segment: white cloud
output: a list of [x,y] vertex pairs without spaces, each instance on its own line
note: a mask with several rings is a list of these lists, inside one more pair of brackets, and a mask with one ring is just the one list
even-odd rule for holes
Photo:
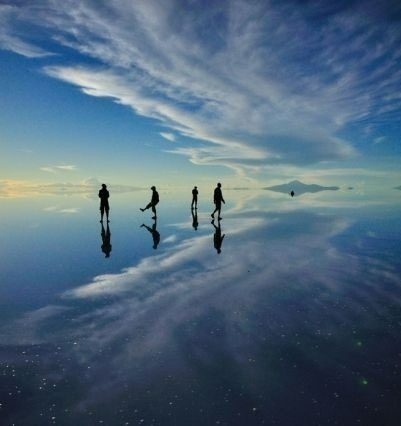
[[386,137],[384,136],[378,136],[380,137],[376,137],[373,142],[375,144],[381,144],[385,142],[386,141]]
[[45,166],[44,167],[40,167],[40,170],[46,172],[51,173],[55,173],[56,171],[53,167],[49,167]]
[[50,53],[45,51],[42,49],[31,44],[25,42],[15,37],[8,35],[0,33],[0,46],[2,49],[9,50],[29,58],[34,58],[43,57],[51,55]]
[[[82,195],[89,195],[97,199],[97,191],[100,187],[95,178],[90,178],[90,179],[81,183],[57,182],[53,183],[41,184],[26,181],[8,180],[0,180],[0,197],[7,198],[25,197],[39,195],[57,195],[61,194]],[[126,193],[143,189],[138,187],[127,185],[114,183],[109,185],[113,193]]]
[[75,171],[77,168],[77,166],[73,165],[60,165],[55,167],[57,168],[57,169],[65,171]]
[[45,172],[52,173],[56,173],[59,171],[75,171],[77,168],[77,166],[73,165],[58,165],[54,166],[46,166],[40,167],[40,170]]
[[25,41],[16,33],[12,29],[9,23],[20,16],[21,11],[18,6],[10,5],[4,5],[0,5],[0,48],[12,51],[29,58],[39,58],[52,55],[52,53],[46,51],[40,47]]
[[[353,143],[338,135],[348,124],[359,123],[381,115],[381,123],[388,114],[400,108],[398,97],[391,96],[399,89],[400,77],[397,65],[401,56],[398,46],[400,35],[395,26],[370,17],[366,20],[359,10],[339,7],[335,14],[322,4],[297,8],[286,3],[276,4],[239,1],[210,4],[204,9],[180,4],[181,14],[176,14],[178,4],[173,0],[162,2],[151,0],[145,2],[112,2],[105,8],[89,2],[54,1],[41,8],[27,8],[21,17],[27,19],[33,13],[53,35],[53,39],[97,61],[99,66],[81,66],[75,63],[53,65],[45,68],[47,74],[80,87],[83,92],[91,96],[108,97],[133,109],[137,114],[157,119],[174,132],[160,132],[161,137],[173,141],[178,133],[201,142],[188,148],[178,148],[172,151],[188,156],[194,164],[223,164],[238,172],[259,170],[262,166],[276,164],[302,166],[319,162],[348,158],[354,154]],[[320,14],[328,19],[323,21],[316,18]]]
[[173,133],[161,132],[160,133],[160,134],[163,138],[168,140],[172,142],[175,142],[176,140],[176,138],[174,134]]
[[82,185],[88,186],[99,187],[101,186],[101,183],[97,177],[90,177],[86,179],[85,178],[82,182]]
[[165,238],[162,242],[165,243],[175,243],[177,240],[177,235],[173,234],[174,235],[171,235]]
[[79,208],[63,208],[65,209],[60,209],[59,212],[65,214],[75,214],[79,212]]

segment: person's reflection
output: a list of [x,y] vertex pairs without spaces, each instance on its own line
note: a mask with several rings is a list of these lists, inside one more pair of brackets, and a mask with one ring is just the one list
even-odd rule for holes
[[214,220],[212,220],[211,223],[214,226],[215,230],[214,236],[213,238],[214,242],[214,246],[218,254],[222,253],[221,252],[221,248],[225,234],[222,235],[221,226],[220,221],[218,221],[218,226],[216,226]]
[[198,226],[198,221],[197,210],[195,210],[192,208],[191,207],[192,219],[192,225],[195,230],[197,230]]
[[103,253],[104,253],[106,258],[110,257],[110,253],[112,249],[112,246],[110,241],[111,235],[110,228],[108,222],[107,224],[106,231],[105,229],[102,221],[101,226],[101,232],[102,242],[101,249]]
[[157,226],[157,221],[155,218],[153,226],[151,227],[150,227],[144,224],[141,225],[141,227],[145,227],[152,235],[153,241],[153,249],[157,249],[157,247],[160,241],[160,234],[157,230],[156,228]]

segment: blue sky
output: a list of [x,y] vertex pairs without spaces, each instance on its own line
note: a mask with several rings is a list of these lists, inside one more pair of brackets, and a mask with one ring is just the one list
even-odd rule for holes
[[96,1],[43,0],[39,1],[3,1],[0,6],[0,100],[1,186],[66,182],[79,183],[103,181],[141,186],[206,184],[221,179],[228,185],[257,186],[298,178],[309,183],[352,184],[356,181],[373,182],[378,179],[389,185],[399,185],[401,89],[401,7],[398,1],[339,1],[217,1]]

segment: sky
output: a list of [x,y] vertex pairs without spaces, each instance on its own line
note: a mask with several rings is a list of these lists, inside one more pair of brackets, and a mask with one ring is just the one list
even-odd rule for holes
[[0,2],[0,194],[17,193],[25,188],[71,185],[96,186],[101,182],[130,187],[186,187],[210,185],[221,179],[225,187],[258,187],[298,179],[305,182],[335,185],[376,184],[394,187],[400,185],[401,77],[401,4],[397,1],[294,1],[108,0],[50,0],[26,1],[15,0]]

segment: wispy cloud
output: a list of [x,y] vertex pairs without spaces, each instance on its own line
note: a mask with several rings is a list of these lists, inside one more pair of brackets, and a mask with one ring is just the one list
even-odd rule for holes
[[[277,164],[298,166],[348,158],[356,153],[352,140],[345,137],[347,126],[362,128],[370,121],[383,124],[401,109],[401,98],[392,95],[398,92],[400,84],[401,33],[396,21],[391,21],[391,5],[378,6],[374,2],[356,3],[353,8],[339,6],[333,7],[317,1],[298,7],[292,2],[275,3],[242,1],[210,3],[204,7],[195,2],[190,5],[172,0],[162,2],[150,0],[146,2],[114,2],[102,7],[92,2],[53,1],[38,7],[18,8],[20,21],[37,18],[56,41],[95,61],[98,65],[82,65],[70,60],[44,68],[48,75],[80,87],[83,92],[91,96],[108,97],[133,109],[137,114],[158,119],[173,132],[160,132],[162,137],[172,141],[177,133],[197,141],[189,147],[178,147],[171,151],[186,156],[195,164],[220,164],[230,167],[240,173],[257,171],[266,166]],[[14,15],[8,19],[8,28],[18,18]]]
[[70,171],[73,171],[77,169],[77,166],[73,165],[60,165],[55,167],[60,170]]
[[50,167],[46,167],[44,167],[46,166],[40,167],[40,170],[44,172],[53,173],[57,172],[56,171],[55,168]]
[[[17,21],[21,13],[20,7],[11,3],[10,5],[0,4],[0,48],[12,51],[29,58],[38,58],[52,55],[53,54],[32,43],[23,40],[17,29],[12,28],[11,23]],[[26,15],[23,12],[22,15]]]
[[[99,181],[95,178],[90,178],[80,183],[59,182],[53,183],[35,183],[27,181],[11,180],[0,180],[0,198],[10,198],[27,197],[41,195],[59,195],[64,194],[79,195],[77,194],[92,195],[97,198],[97,191],[100,187]],[[142,188],[121,184],[110,184],[108,187],[112,189],[113,193],[123,193],[135,191],[142,189]]]
[[163,138],[168,140],[172,142],[175,142],[176,140],[176,138],[174,134],[173,133],[161,132],[160,133],[160,134]]
[[54,173],[58,172],[59,171],[75,171],[77,168],[77,166],[73,165],[59,165],[55,166],[46,166],[40,167],[40,170],[45,172]]
[[376,138],[375,138],[373,142],[375,144],[381,144],[385,142],[386,141],[386,137],[384,136],[380,136]]
[[173,234],[174,235],[171,235],[167,237],[163,240],[163,243],[175,243],[177,240],[177,235]]
[[45,208],[44,207],[43,211],[50,212],[65,214],[75,214],[79,212],[79,208],[73,208],[75,207],[67,208],[61,208],[57,206],[50,206]]

